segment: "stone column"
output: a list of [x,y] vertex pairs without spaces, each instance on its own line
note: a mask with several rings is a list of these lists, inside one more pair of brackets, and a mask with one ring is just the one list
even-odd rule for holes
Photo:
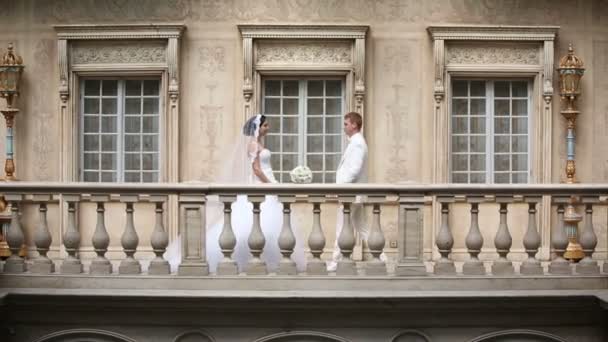
[[441,205],[441,225],[436,237],[436,244],[441,256],[439,260],[436,261],[434,269],[434,273],[437,275],[455,275],[456,273],[454,263],[449,257],[454,243],[453,237],[449,225],[449,204],[454,202],[454,196],[438,196],[437,200]]
[[266,264],[260,257],[263,251],[266,241],[261,228],[260,219],[260,204],[265,200],[265,196],[256,195],[247,197],[253,203],[253,225],[248,240],[248,245],[253,258],[249,260],[246,271],[248,275],[267,275],[267,269]]
[[155,258],[150,263],[148,273],[152,275],[163,275],[170,274],[170,266],[168,261],[163,258],[165,252],[169,242],[169,238],[163,224],[163,204],[167,202],[168,197],[165,195],[152,195],[149,200],[150,202],[155,204],[155,225],[154,230],[151,236],[151,245],[155,254]]
[[594,231],[592,216],[593,216],[593,204],[599,203],[599,198],[594,196],[595,197],[582,197],[582,203],[586,205],[584,223],[584,229],[579,238],[579,242],[585,254],[584,258],[576,265],[576,272],[580,274],[599,274],[600,270],[597,261],[593,260],[592,256],[597,245],[597,237]]
[[509,231],[507,220],[508,204],[513,202],[512,196],[496,196],[496,201],[500,207],[499,211],[500,215],[499,226],[495,237],[494,242],[499,258],[492,263],[492,275],[509,275],[514,274],[514,268],[511,261],[506,258],[512,245],[512,238]]
[[342,229],[338,238],[338,244],[342,257],[337,263],[336,275],[347,276],[357,275],[357,271],[356,264],[352,257],[353,250],[356,242],[355,239],[353,227],[351,221],[351,204],[355,201],[355,196],[340,196],[339,199],[343,206],[343,224]]
[[367,243],[373,258],[365,263],[365,271],[366,275],[387,275],[386,263],[380,258],[383,252],[385,245],[385,238],[382,230],[380,217],[381,213],[381,209],[380,207],[386,200],[386,196],[380,196],[370,195],[367,202],[373,204],[373,218],[370,232]]
[[471,207],[470,212],[471,221],[469,231],[466,237],[465,242],[470,255],[470,259],[466,261],[463,266],[463,275],[486,275],[486,270],[482,261],[479,260],[478,256],[483,246],[484,241],[479,228],[479,222],[478,218],[479,210],[479,204],[484,201],[484,196],[468,196],[467,200]]
[[568,203],[569,197],[555,197],[553,201],[558,204],[557,209],[557,222],[552,232],[552,245],[555,253],[555,257],[551,262],[549,266],[549,273],[554,274],[571,274],[572,272],[569,262],[563,258],[565,252],[568,244],[568,239],[564,227],[564,211],[565,213],[564,205]]
[[83,272],[83,266],[77,254],[79,247],[81,237],[76,222],[76,206],[80,200],[80,195],[68,194],[70,195],[63,195],[63,199],[68,203],[68,213],[67,226],[63,236],[63,241],[67,255],[62,264],[60,270],[61,273],[70,274],[78,274]]
[[92,274],[112,274],[112,264],[105,256],[110,242],[110,238],[105,225],[105,204],[111,200],[109,195],[98,194],[91,197],[91,202],[97,202],[97,221],[95,231],[92,238],[92,244],[98,257],[91,261],[90,272]]
[[34,238],[39,256],[35,258],[31,267],[31,272],[45,274],[51,273],[55,271],[55,266],[52,260],[49,259],[47,255],[52,241],[52,237],[49,230],[47,219],[47,203],[51,200],[52,196],[49,194],[41,194],[39,195],[34,195],[34,201],[39,203],[39,223]]
[[219,275],[234,275],[238,274],[238,270],[236,261],[232,257],[237,241],[232,227],[231,218],[232,211],[231,207],[232,203],[236,201],[236,195],[220,195],[219,199],[224,205],[224,221],[223,228],[218,241],[221,250],[224,256],[222,260],[218,264],[216,273]]
[[121,238],[121,242],[126,258],[122,260],[119,266],[119,274],[141,274],[141,265],[138,260],[134,258],[134,254],[136,253],[139,241],[138,235],[134,225],[134,203],[138,203],[138,195],[120,195],[120,201],[125,203],[126,213],[126,219],[125,228]]
[[6,261],[4,267],[4,273],[21,273],[26,271],[26,266],[24,258],[18,255],[24,243],[24,234],[20,223],[19,210],[20,203],[23,199],[23,195],[19,194],[4,194],[5,198],[11,205],[11,223],[5,238],[11,252],[11,256]]
[[327,275],[326,263],[320,258],[326,245],[326,239],[324,235],[320,220],[321,210],[321,203],[325,203],[325,196],[309,196],[308,201],[313,204],[313,224],[311,232],[308,239],[308,244],[313,258],[307,262],[307,275]]
[[296,243],[296,238],[293,233],[291,225],[291,204],[295,202],[295,196],[291,195],[282,195],[278,197],[283,206],[283,222],[281,231],[278,239],[278,243],[281,253],[283,256],[282,260],[280,261],[278,273],[282,275],[296,275],[297,273],[296,263],[291,259],[291,255],[293,254]]
[[541,196],[526,196],[525,200],[529,205],[528,214],[529,212],[528,225],[527,230],[523,238],[523,244],[528,255],[527,259],[523,261],[520,267],[520,273],[523,275],[543,275],[543,269],[539,260],[535,257],[541,244],[541,238],[536,227],[537,212],[536,207],[538,203],[542,200]]

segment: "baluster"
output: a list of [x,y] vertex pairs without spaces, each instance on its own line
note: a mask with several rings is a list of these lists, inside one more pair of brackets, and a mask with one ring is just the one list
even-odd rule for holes
[[486,275],[486,270],[482,261],[479,260],[478,256],[482,249],[484,240],[480,232],[478,216],[479,212],[479,203],[483,202],[484,197],[480,196],[469,196],[467,199],[471,206],[470,213],[471,221],[469,231],[466,237],[465,243],[471,258],[463,263],[463,274],[468,275]]
[[110,243],[110,238],[105,225],[105,203],[110,201],[110,195],[93,195],[91,198],[91,202],[97,202],[97,218],[96,227],[92,239],[92,244],[97,255],[91,262],[90,269],[90,274],[111,274],[113,270],[111,262],[105,257]]
[[523,275],[543,275],[543,269],[539,260],[535,256],[537,253],[541,243],[541,239],[536,226],[536,204],[541,201],[541,197],[526,197],[524,201],[528,202],[529,208],[528,212],[529,214],[527,230],[523,238],[523,244],[528,255],[527,259],[523,261],[520,267],[520,273]]
[[80,195],[63,195],[64,200],[68,203],[68,210],[67,227],[63,237],[63,241],[67,255],[61,266],[60,272],[67,274],[78,274],[83,272],[83,266],[77,254],[80,243],[80,234],[76,222],[76,206],[80,199]]
[[24,234],[20,223],[19,208],[20,203],[23,199],[23,195],[17,194],[5,194],[5,199],[11,203],[11,222],[5,238],[11,252],[10,256],[6,261],[4,267],[4,272],[9,273],[21,273],[26,271],[26,266],[24,258],[19,255],[24,242]]
[[453,203],[453,197],[438,197],[438,202],[441,203],[441,224],[436,239],[436,245],[441,256],[439,260],[437,260],[434,266],[434,273],[438,275],[455,275],[456,273],[453,261],[449,259],[449,255],[451,252],[454,242],[452,234],[449,225],[449,203]]
[[281,231],[278,240],[280,251],[283,257],[279,265],[279,274],[284,275],[296,275],[297,273],[296,263],[291,259],[291,255],[293,254],[296,243],[296,238],[293,233],[291,225],[291,203],[295,203],[295,197],[291,195],[284,196],[278,196],[283,205],[283,222]]
[[326,242],[326,241],[321,224],[320,219],[321,210],[320,205],[325,202],[325,196],[309,196],[309,202],[313,204],[313,224],[311,232],[308,239],[308,243],[313,259],[307,262],[307,274],[312,275],[327,275],[326,263],[321,258]]
[[380,259],[385,245],[385,238],[382,230],[380,217],[381,213],[380,204],[385,202],[385,196],[368,196],[368,202],[373,204],[373,219],[370,233],[367,242],[370,252],[372,255],[372,260],[366,262],[365,274],[369,275],[387,275],[386,263]]
[[511,261],[506,258],[512,245],[512,239],[507,222],[508,204],[512,202],[512,196],[497,196],[496,201],[500,207],[499,211],[500,215],[499,227],[495,237],[494,242],[499,258],[492,263],[492,275],[509,275],[514,273],[514,268]]
[[150,202],[155,203],[155,227],[151,237],[151,245],[156,256],[150,263],[148,273],[154,275],[163,275],[170,274],[170,266],[168,261],[163,258],[163,256],[169,243],[169,239],[168,234],[165,230],[163,223],[163,205],[167,200],[167,196],[159,195],[150,196]]
[[138,200],[138,195],[121,195],[120,200],[121,202],[125,203],[126,209],[126,222],[124,231],[121,238],[121,242],[126,258],[122,260],[119,266],[119,274],[141,274],[141,266],[139,261],[134,258],[134,254],[136,253],[139,240],[137,233],[134,226],[134,205]]
[[579,238],[579,242],[585,254],[584,258],[576,265],[576,272],[582,274],[598,274],[600,270],[597,261],[592,259],[592,255],[594,252],[597,245],[597,237],[595,233],[592,220],[593,210],[593,203],[598,203],[599,199],[596,197],[586,197],[582,199],[586,206],[585,213],[585,220],[584,229]]
[[260,224],[260,204],[264,201],[264,196],[248,196],[253,205],[253,225],[248,240],[248,245],[253,256],[249,261],[247,265],[246,273],[250,275],[263,275],[267,274],[266,264],[260,257],[266,241]]
[[48,258],[47,254],[52,243],[52,237],[49,230],[47,219],[47,204],[51,199],[51,195],[34,195],[34,201],[39,203],[39,224],[35,234],[34,239],[39,255],[33,262],[31,269],[31,273],[36,273],[47,274],[55,271],[55,266],[52,260]]
[[356,197],[353,196],[339,196],[343,206],[343,226],[338,238],[338,244],[342,257],[337,263],[336,275],[356,275],[357,273],[356,264],[352,258],[353,249],[356,244],[353,227],[351,220],[351,205]]
[[556,256],[551,262],[548,269],[550,274],[571,274],[571,268],[569,263],[563,256],[566,250],[568,243],[568,239],[564,227],[564,211],[565,213],[564,205],[567,201],[567,197],[565,202],[559,200],[557,210],[557,224],[552,233],[552,245]]
[[232,259],[232,255],[237,242],[233,229],[231,219],[231,215],[232,211],[231,207],[232,203],[236,201],[236,196],[219,195],[220,201],[224,203],[224,223],[222,231],[219,237],[219,245],[224,257],[219,263],[217,269],[217,275],[234,275],[238,274],[237,264],[235,260]]

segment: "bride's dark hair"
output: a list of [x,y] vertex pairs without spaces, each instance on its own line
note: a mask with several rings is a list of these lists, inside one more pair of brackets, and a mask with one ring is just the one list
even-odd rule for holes
[[259,125],[256,121],[257,118],[258,120],[258,115],[256,115],[252,117],[247,120],[243,127],[243,134],[246,136],[254,136],[257,129],[263,125],[266,120],[266,119],[265,115],[261,114],[259,114]]

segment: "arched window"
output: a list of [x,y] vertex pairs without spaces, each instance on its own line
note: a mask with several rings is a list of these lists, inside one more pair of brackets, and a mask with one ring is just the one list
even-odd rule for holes
[[89,329],[70,329],[52,333],[44,336],[34,341],[35,342],[112,342],[135,342],[137,341],[121,334],[105,330]]
[[566,340],[552,334],[540,331],[519,329],[507,330],[490,333],[477,337],[469,342],[515,342],[513,341],[522,342],[567,342]]
[[255,340],[255,342],[349,342],[348,340],[335,335],[320,332],[306,331],[295,331],[291,332],[286,332],[274,334]]

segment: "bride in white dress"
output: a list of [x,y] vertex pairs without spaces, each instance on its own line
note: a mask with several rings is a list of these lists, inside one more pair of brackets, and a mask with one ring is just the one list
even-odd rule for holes
[[[271,151],[264,147],[264,139],[270,128],[269,124],[264,115],[258,114],[249,119],[243,127],[243,133],[245,137],[246,151],[242,152],[244,156],[231,156],[237,160],[244,159],[245,163],[236,167],[244,170],[231,170],[234,174],[239,174],[240,182],[249,184],[278,183],[274,176],[271,164]],[[283,214],[283,206],[275,195],[267,195],[261,206],[260,221],[265,243],[261,258],[266,264],[269,272],[276,271],[282,257],[278,243],[278,239],[282,228]],[[231,223],[236,240],[236,244],[232,257],[236,262],[240,272],[245,272],[248,260],[253,257],[249,250],[248,239],[253,223],[253,207],[245,195],[237,195],[237,201],[232,204]],[[206,245],[207,260],[210,272],[215,273],[218,264],[223,258],[219,244],[219,237],[223,228],[223,218],[211,221],[207,228]],[[298,232],[296,228],[291,226],[296,239],[296,245],[291,257],[296,263],[297,271],[305,271],[305,258],[302,240],[298,238]],[[181,260],[181,253],[180,238],[168,247],[165,255],[171,265],[172,271],[176,270]],[[208,207],[218,210],[222,204],[215,205],[209,203]],[[208,213],[208,218],[216,213]],[[234,168],[234,164],[228,166]]]

